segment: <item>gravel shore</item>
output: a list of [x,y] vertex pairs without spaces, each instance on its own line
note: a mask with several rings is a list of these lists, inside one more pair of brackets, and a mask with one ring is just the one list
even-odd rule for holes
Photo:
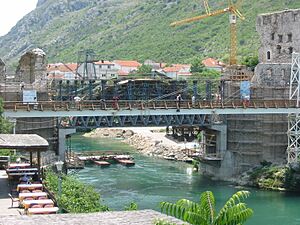
[[[182,143],[178,143],[166,137],[165,133],[164,128],[158,127],[130,127],[126,128],[118,128],[120,129],[112,128],[100,128],[96,129],[89,133],[87,133],[83,136],[91,137],[112,138],[116,137],[120,137],[124,138],[122,141],[129,144],[142,154],[172,160],[187,161],[191,161],[187,154],[186,145]],[[188,145],[192,145],[190,142]]]

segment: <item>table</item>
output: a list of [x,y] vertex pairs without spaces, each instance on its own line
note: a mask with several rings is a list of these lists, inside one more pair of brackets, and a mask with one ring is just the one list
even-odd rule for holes
[[42,190],[43,188],[43,184],[18,184],[17,187],[17,191],[28,190],[34,190],[38,189]]
[[8,173],[8,176],[12,177],[13,176],[22,176],[27,175],[28,176],[32,176],[36,174],[36,172],[15,172],[13,173]]
[[49,204],[53,204],[54,206],[54,202],[50,199],[43,199],[41,200],[26,200],[22,201],[22,204],[26,210],[27,209],[29,208],[33,205],[39,205],[43,206]]
[[30,164],[28,163],[12,163],[8,165],[8,168],[23,168],[30,167]]
[[36,168],[9,168],[5,170],[7,171],[6,172],[8,176],[25,176],[23,175],[31,176],[35,175],[38,171],[38,169]]
[[37,192],[33,193],[20,193],[19,196],[19,200],[22,201],[25,199],[23,198],[31,197],[35,198],[35,199],[39,197],[46,197],[49,195],[45,192]]
[[31,168],[10,168],[6,169],[6,172],[10,173],[11,172],[37,172],[38,170],[39,169],[35,168],[29,167]]
[[57,213],[59,209],[58,207],[53,207],[49,208],[29,208],[27,211],[27,212],[29,215],[34,214],[48,214]]

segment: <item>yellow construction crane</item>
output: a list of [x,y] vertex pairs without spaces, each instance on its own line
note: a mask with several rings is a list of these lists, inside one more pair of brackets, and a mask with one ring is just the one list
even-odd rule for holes
[[235,3],[231,0],[227,0],[228,2],[228,7],[224,9],[213,11],[211,12],[209,5],[207,0],[203,0],[204,5],[206,12],[206,14],[190,18],[184,19],[183,20],[171,23],[171,26],[176,26],[200,20],[209,17],[215,16],[226,13],[230,13],[229,19],[230,25],[230,53],[229,64],[232,65],[236,65],[237,63],[237,35],[236,20],[238,16],[241,20],[244,20],[245,18],[238,9],[241,3],[241,0],[239,0]]

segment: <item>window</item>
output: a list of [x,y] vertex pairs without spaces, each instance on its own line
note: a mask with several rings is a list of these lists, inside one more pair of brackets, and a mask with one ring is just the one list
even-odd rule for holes
[[268,68],[266,71],[266,74],[268,78],[272,76],[272,71],[273,73],[272,68]]
[[281,54],[281,49],[282,49],[280,45],[278,45],[277,48],[277,54]]
[[281,43],[283,42],[283,35],[278,35],[278,42]]
[[108,65],[107,68],[110,69],[111,69],[111,65]]
[[293,52],[293,47],[289,47],[289,54],[292,54]]
[[106,77],[106,74],[102,74],[102,77]]
[[275,33],[272,33],[271,36],[271,40],[275,40]]
[[267,53],[267,60],[270,60],[271,58],[271,54],[269,50]]
[[290,34],[292,33],[288,34],[288,38],[287,42],[292,42],[292,34]]
[[296,22],[297,16],[299,14],[295,13],[293,15],[294,22]]
[[111,77],[115,77],[115,74],[111,74]]

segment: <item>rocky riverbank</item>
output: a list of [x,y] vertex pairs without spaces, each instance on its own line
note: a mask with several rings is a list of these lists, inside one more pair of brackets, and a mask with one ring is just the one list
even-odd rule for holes
[[254,168],[247,172],[243,174],[237,182],[239,185],[255,187],[261,189],[279,191],[293,191],[300,192],[300,164],[288,165],[273,165],[270,163],[265,165],[261,165],[260,167]]
[[187,152],[182,144],[179,144],[165,137],[165,133],[161,129],[155,128],[151,129],[147,128],[137,128],[119,129],[99,128],[83,135],[89,137],[114,138],[122,138],[122,141],[130,145],[135,148],[139,152],[144,155],[156,157],[163,158],[170,160],[187,161],[191,161],[191,158],[188,157]]

